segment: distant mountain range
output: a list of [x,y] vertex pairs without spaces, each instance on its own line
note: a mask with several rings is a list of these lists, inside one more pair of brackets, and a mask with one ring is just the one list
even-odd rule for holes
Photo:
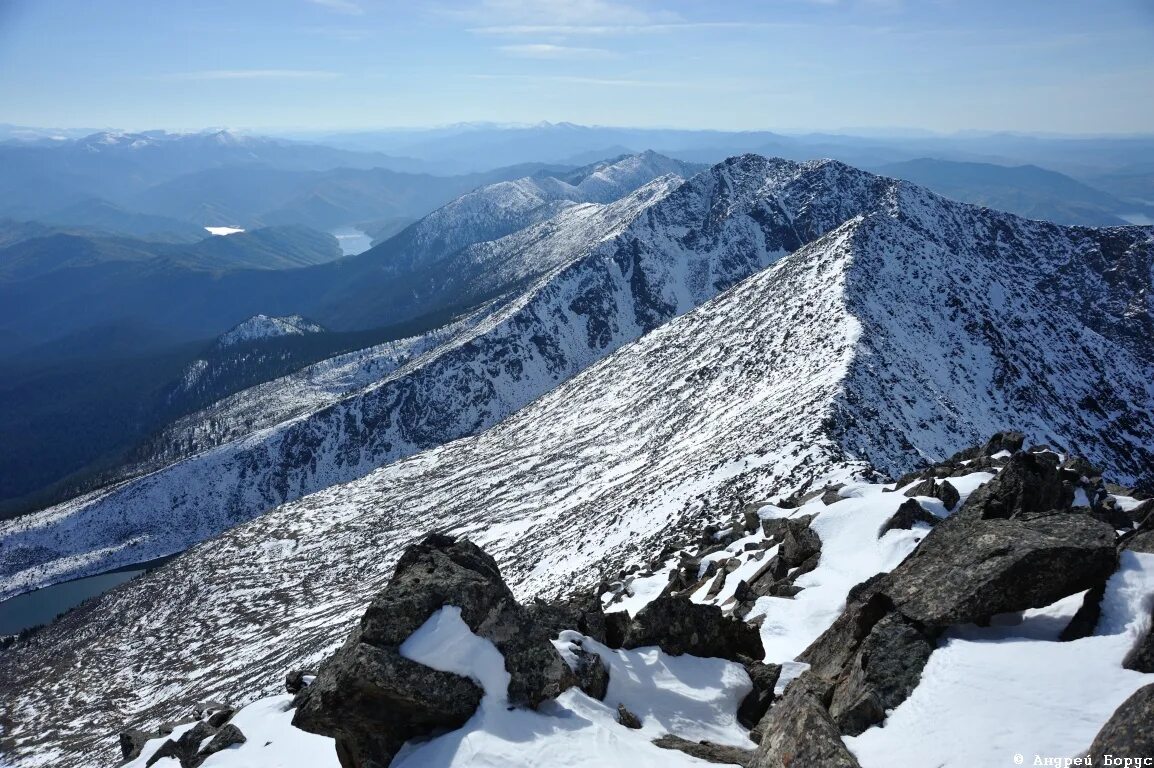
[[[748,486],[741,496],[769,493],[780,472],[815,479],[849,461],[897,475],[928,457],[943,457],[1005,423],[1021,424],[1043,441],[1071,447],[1133,482],[1151,463],[1154,331],[1149,303],[1154,230],[1068,228],[950,201],[915,186],[828,161],[801,164],[744,155],[687,179],[664,176],[608,205],[575,205],[511,235],[461,250],[454,264],[486,263],[482,273],[512,289],[447,332],[378,352],[392,362],[323,399],[287,380],[279,393],[308,399],[278,423],[259,422],[237,432],[237,418],[209,409],[165,450],[167,467],[0,528],[9,543],[0,561],[12,592],[172,552],[284,503],[375,473],[362,487],[398,482],[418,497],[462,504],[468,487],[493,515],[495,488],[529,488],[532,477],[549,478],[557,498],[537,486],[534,508],[578,507],[575,520],[623,509],[652,520],[721,484]],[[493,426],[552,389],[549,395],[477,440],[457,442],[412,464],[393,462]],[[409,472],[443,455],[441,470]],[[251,400],[283,400],[268,389],[252,393]],[[357,483],[329,493],[357,495]],[[169,511],[162,525],[151,516],[157,508]],[[525,499],[503,496],[517,510]],[[232,433],[208,425],[234,424]]]
[[[476,306],[435,330],[329,359],[214,403],[163,432],[141,474],[43,511],[0,523],[0,594],[10,594],[199,545],[143,579],[123,586],[0,654],[8,729],[2,739],[23,766],[50,759],[67,768],[111,756],[124,716],[160,723],[205,698],[244,703],[280,689],[286,669],[312,669],[339,646],[371,598],[387,583],[406,544],[432,530],[472,539],[490,551],[517,599],[566,594],[604,574],[618,574],[621,593],[656,574],[686,571],[692,594],[759,603],[764,639],[801,627],[812,638],[834,623],[855,644],[896,604],[873,576],[895,568],[920,540],[933,543],[960,490],[946,503],[940,469],[969,494],[1027,440],[1051,447],[1009,458],[1001,497],[986,496],[958,540],[974,547],[986,594],[1002,595],[1021,574],[1061,574],[1081,557],[1073,515],[1102,531],[1093,546],[1106,567],[1083,583],[1101,583],[1117,561],[1114,527],[1089,517],[1109,514],[1100,466],[1122,484],[1148,483],[1154,460],[1154,227],[1068,227],[950,200],[914,184],[826,160],[801,163],[744,154],[689,176],[668,173],[666,159],[633,156],[570,178],[516,184],[428,220],[449,244],[401,267],[430,286],[429,303],[462,297]],[[1082,598],[1055,612],[1053,600],[1080,592],[1033,593],[1041,579],[1024,579],[1029,599],[1012,605],[976,600],[952,546],[928,573],[961,578],[955,605],[992,607],[940,625],[981,621],[990,653],[1009,643],[995,633],[1028,621],[989,622],[992,615],[1034,606],[1033,626],[1066,625]],[[781,542],[759,566],[744,541],[768,499]],[[725,577],[744,568],[745,588],[767,573],[810,575],[768,604]],[[922,504],[919,529],[901,532],[902,551],[878,533],[899,507]],[[914,501],[859,479],[898,475],[953,456],[928,474],[906,479]],[[623,182],[593,203],[541,196],[544,189],[588,191],[604,178]],[[1024,430],[1009,448],[954,454],[1012,423]],[[906,593],[928,605],[941,595],[940,584],[911,577]],[[1124,575],[1104,589],[1109,596],[1143,583]],[[1144,623],[1150,603],[1134,596],[1129,614]],[[646,563],[647,575],[630,582],[629,563]],[[686,541],[699,543],[700,559],[680,556]],[[895,660],[904,669],[906,643],[894,640]],[[671,582],[654,579],[646,587],[662,593]],[[775,661],[791,661],[808,640]],[[936,648],[947,655],[965,636]],[[319,340],[321,332],[283,338]]]
[[1115,226],[1142,222],[1128,220],[1147,218],[1154,215],[1154,206],[1125,200],[1082,183],[1068,176],[1031,165],[1007,166],[984,163],[969,163],[923,158],[904,162],[879,166],[873,169],[877,173],[914,182],[952,199],[1015,213],[1024,217],[1063,224],[1097,226]]

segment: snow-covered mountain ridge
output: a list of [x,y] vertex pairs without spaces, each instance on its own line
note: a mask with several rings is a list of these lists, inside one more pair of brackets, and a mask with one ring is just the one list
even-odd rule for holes
[[[468,248],[491,274],[510,269],[529,276],[528,284],[464,331],[338,403],[255,432],[151,474],[4,525],[0,530],[10,544],[0,556],[0,593],[23,591],[38,585],[178,551],[281,502],[360,476],[387,462],[490,426],[605,355],[749,276],[801,244],[871,206],[875,197],[896,184],[836,163],[799,164],[750,156],[720,165],[682,185],[675,176],[659,179],[607,207],[585,203],[501,240]],[[171,510],[163,522],[152,516],[155,509]]]
[[[801,166],[740,157],[667,194],[614,237],[509,303],[519,310],[484,321],[493,328],[556,328],[525,310],[574,305],[572,292],[541,305],[540,297],[573,290],[572,276],[601,276],[602,295],[628,309],[608,316],[641,329],[643,319],[667,317],[703,291],[734,285],[695,309],[660,325],[612,352],[491,428],[390,464],[356,481],[326,488],[236,527],[0,656],[16,743],[68,765],[97,738],[76,723],[95,721],[110,730],[128,719],[157,720],[173,714],[171,701],[226,697],[244,701],[272,692],[285,669],[312,665],[330,653],[371,596],[384,585],[405,542],[432,528],[469,536],[495,555],[518,598],[569,589],[659,549],[664,541],[750,502],[871,473],[869,464],[892,474],[921,464],[919,456],[950,453],[1008,424],[1025,424],[1031,440],[1076,449],[1129,482],[1151,467],[1152,361],[1137,330],[1149,326],[1151,228],[1092,230],[1055,227],[942,200],[925,191],[830,163]],[[830,230],[743,281],[733,278],[747,249],[769,256],[828,222]],[[1101,265],[1136,292],[1099,301],[1100,313],[1088,314],[1056,294],[1092,299]],[[598,313],[563,316],[585,342]],[[501,386],[507,381],[503,366],[475,369]],[[1055,269],[1081,278],[1079,285],[1052,285]],[[674,263],[683,278],[658,280]],[[1143,308],[1115,316],[1112,305]],[[506,343],[513,360],[526,346]],[[627,294],[613,276],[629,274]],[[496,337],[475,335],[462,348]]]

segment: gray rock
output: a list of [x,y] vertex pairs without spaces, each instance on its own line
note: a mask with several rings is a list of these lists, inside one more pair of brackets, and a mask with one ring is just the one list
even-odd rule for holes
[[795,568],[821,551],[821,541],[817,534],[809,526],[809,521],[813,518],[808,518],[804,522],[792,520],[788,521],[781,543],[778,555],[786,568]]
[[136,759],[140,754],[147,741],[159,737],[160,734],[147,732],[142,730],[134,729],[130,729],[119,733],[119,743],[124,761],[130,761]]
[[480,702],[484,691],[471,680],[455,674],[435,670],[402,657],[395,648],[382,648],[362,641],[354,634],[347,643],[321,667],[316,681],[304,690],[292,722],[295,727],[309,732],[333,737],[342,766],[364,768],[374,765],[387,765],[407,740],[443,729],[457,729],[470,718]]
[[934,497],[940,500],[948,511],[952,511],[956,506],[960,500],[960,494],[954,486],[954,485],[944,480],[938,484],[935,490]]
[[496,562],[472,543],[436,533],[409,547],[400,558],[391,582],[372,600],[359,626],[338,652],[321,666],[314,682],[297,694],[294,724],[303,730],[334,737],[342,767],[357,768],[387,764],[406,740],[441,730],[459,727],[474,713],[483,691],[468,678],[435,670],[400,656],[399,646],[433,614],[447,604],[460,609],[462,619],[474,633],[491,641],[503,655],[510,680],[508,691],[510,704],[534,707],[580,681],[550,642],[563,629],[575,629],[610,642],[615,630],[595,597],[526,606],[518,604],[501,578]]
[[316,677],[316,671],[297,670],[293,670],[286,674],[285,684],[286,692],[295,695],[307,686],[305,679],[307,676]]
[[899,705],[911,694],[919,682],[921,673],[935,647],[935,639],[896,613],[891,613],[875,624],[838,680],[832,696],[829,712],[843,734],[856,736],[884,720],[886,711]]
[[1063,482],[1056,467],[1041,458],[1042,454],[1019,453],[1014,455],[1006,465],[995,477],[971,494],[961,511],[985,519],[1010,519],[1024,513],[1070,508],[1073,498],[1073,489]]
[[1115,532],[1106,524],[1082,514],[1060,512],[1003,519],[982,519],[966,515],[964,510],[939,523],[909,556],[885,580],[884,593],[905,616],[926,626],[941,627],[959,623],[984,622],[997,613],[1043,607],[1073,593],[1086,590],[1105,580],[1116,567]]
[[932,477],[927,477],[905,491],[903,495],[912,498],[918,496],[929,497],[933,497],[936,489],[936,480]]
[[642,726],[641,720],[624,706],[624,704],[618,704],[617,711],[617,719],[618,723],[627,728],[632,729],[640,729]]
[[1096,736],[1089,751],[1094,765],[1104,765],[1106,756],[1138,758],[1154,756],[1154,683],[1139,689],[1118,708]]
[[200,750],[198,757],[202,760],[232,746],[245,743],[247,739],[241,730],[233,724],[228,723],[221,728],[204,748]]
[[744,727],[752,729],[759,723],[770,707],[775,697],[774,690],[781,673],[781,666],[753,660],[743,660],[744,665],[754,687],[741,702],[737,711],[737,719]]
[[573,671],[577,679],[577,686],[589,696],[598,700],[603,700],[607,692],[610,678],[609,671],[604,662],[598,654],[588,652],[579,648],[575,653],[577,660],[576,667]]
[[1015,431],[1005,431],[1003,432],[995,433],[987,442],[982,451],[982,455],[991,456],[1002,451],[1007,451],[1011,453],[1015,453],[1021,450],[1024,444],[1025,438],[1023,433]]
[[1101,604],[1105,591],[1105,581],[1086,591],[1081,605],[1069,623],[1063,630],[1059,637],[1060,641],[1067,642],[1091,636],[1096,628],[1101,616]]
[[879,529],[878,534],[879,538],[890,530],[901,529],[908,530],[918,523],[922,523],[933,526],[940,522],[938,518],[922,507],[916,499],[911,498],[901,504],[898,509]]
[[798,656],[796,660],[808,663],[817,678],[833,680],[838,678],[856,652],[860,644],[869,634],[875,625],[893,609],[893,602],[880,590],[884,585],[886,574],[880,574],[853,588],[847,598],[846,607],[829,628]]
[[1122,548],[1130,551],[1154,554],[1154,531],[1139,531],[1119,542]]
[[652,743],[660,748],[680,751],[689,755],[708,762],[746,767],[750,764],[756,752],[752,749],[745,750],[736,747],[714,744],[708,741],[694,742],[672,734],[668,734],[655,739]]
[[206,721],[211,727],[219,729],[229,722],[235,713],[235,709],[227,706],[215,711],[210,714]]
[[769,711],[758,727],[762,735],[759,746],[753,759],[749,764],[750,768],[799,768],[812,766],[816,768],[860,768],[859,764],[843,743],[839,729],[833,721],[821,698],[806,680],[811,674],[806,672],[789,686],[782,697]]
[[844,487],[844,483],[840,483],[826,488],[821,495],[820,499],[823,504],[827,506],[837,502],[841,500],[840,489]]
[[1151,619],[1147,626],[1145,634],[1128,653],[1122,662],[1124,668],[1144,673],[1154,672],[1154,610],[1151,611]]
[[737,619],[725,616],[718,606],[695,604],[685,597],[659,597],[643,608],[633,620],[621,646],[628,649],[658,645],[663,651],[674,655],[689,654],[701,657],[716,657],[739,661],[741,656],[756,658],[765,657],[758,630]]

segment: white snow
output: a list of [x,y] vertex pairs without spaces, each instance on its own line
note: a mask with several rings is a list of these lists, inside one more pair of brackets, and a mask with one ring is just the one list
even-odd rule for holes
[[323,332],[324,328],[297,315],[274,317],[262,314],[257,314],[218,337],[217,344],[222,349],[239,343],[288,336],[302,335]]
[[404,657],[438,670],[472,678],[485,692],[486,698],[492,698],[500,707],[505,704],[510,676],[505,669],[503,656],[491,642],[474,634],[464,622],[459,607],[446,605],[437,611],[400,646],[399,653]]
[[[796,510],[767,505],[758,512],[764,518],[793,516],[818,512],[810,526],[823,542],[817,569],[798,577],[795,584],[805,588],[793,598],[760,597],[747,619],[764,616],[761,632],[767,662],[777,663],[790,662],[831,625],[845,607],[845,597],[852,587],[878,573],[891,571],[912,551],[930,528],[919,524],[910,530],[891,530],[879,538],[878,531],[907,499],[902,493],[880,493],[881,486],[858,482],[842,490],[842,499],[826,507],[818,501]],[[973,490],[994,475],[987,473],[974,473],[951,480],[964,501]],[[938,505],[937,515],[944,516],[945,511],[939,501]]]
[[1014,754],[1024,754],[1028,766],[1036,756],[1075,757],[1085,751],[1104,722],[1133,691],[1154,681],[1154,676],[1123,669],[1120,662],[1149,622],[1151,600],[1154,596],[1154,555],[1123,551],[1120,570],[1108,581],[1101,620],[1094,636],[1070,642],[1057,642],[1057,636],[1080,602],[1070,597],[1047,609],[1026,612],[1020,620],[999,622],[989,628],[963,627],[951,631],[931,657],[912,696],[890,713],[884,724],[845,740],[865,768],[957,768],[1010,765]]
[[[410,743],[394,760],[392,768],[603,768],[617,765],[644,768],[662,768],[708,764],[679,752],[660,749],[649,743],[653,738],[671,732],[693,740],[705,740],[752,749],[754,745],[736,720],[736,707],[752,687],[747,674],[739,664],[722,660],[668,655],[655,648],[612,650],[575,631],[566,631],[554,644],[571,659],[574,644],[600,656],[610,668],[610,685],[603,703],[573,688],[534,711],[508,707],[503,694],[497,695],[490,683],[478,712],[460,729],[426,741]],[[445,670],[482,677],[490,675],[494,659],[485,651],[483,661],[470,662],[465,653],[449,648],[455,641],[472,648],[489,642],[472,636],[458,615],[451,612],[449,621],[433,617],[404,644],[421,648],[422,659],[438,660],[440,651],[447,651],[450,661],[440,660]],[[642,729],[629,730],[617,723],[617,704],[622,704],[642,720]]]
[[222,226],[211,227],[207,226],[203,228],[213,236],[225,236],[245,232],[245,229],[236,227]]

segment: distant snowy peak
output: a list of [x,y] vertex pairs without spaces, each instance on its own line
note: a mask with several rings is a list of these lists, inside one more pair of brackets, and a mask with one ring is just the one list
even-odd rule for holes
[[298,336],[324,332],[324,328],[297,315],[279,317],[257,314],[217,338],[217,347],[222,349],[242,343],[264,340],[288,336]]
[[541,174],[484,186],[459,197],[409,227],[374,252],[389,254],[384,268],[400,273],[419,269],[424,265],[478,243],[493,241],[548,220],[570,207],[581,204],[607,204],[621,199],[659,178],[670,177],[680,180],[688,176],[693,167],[650,152],[598,164],[561,176]]

